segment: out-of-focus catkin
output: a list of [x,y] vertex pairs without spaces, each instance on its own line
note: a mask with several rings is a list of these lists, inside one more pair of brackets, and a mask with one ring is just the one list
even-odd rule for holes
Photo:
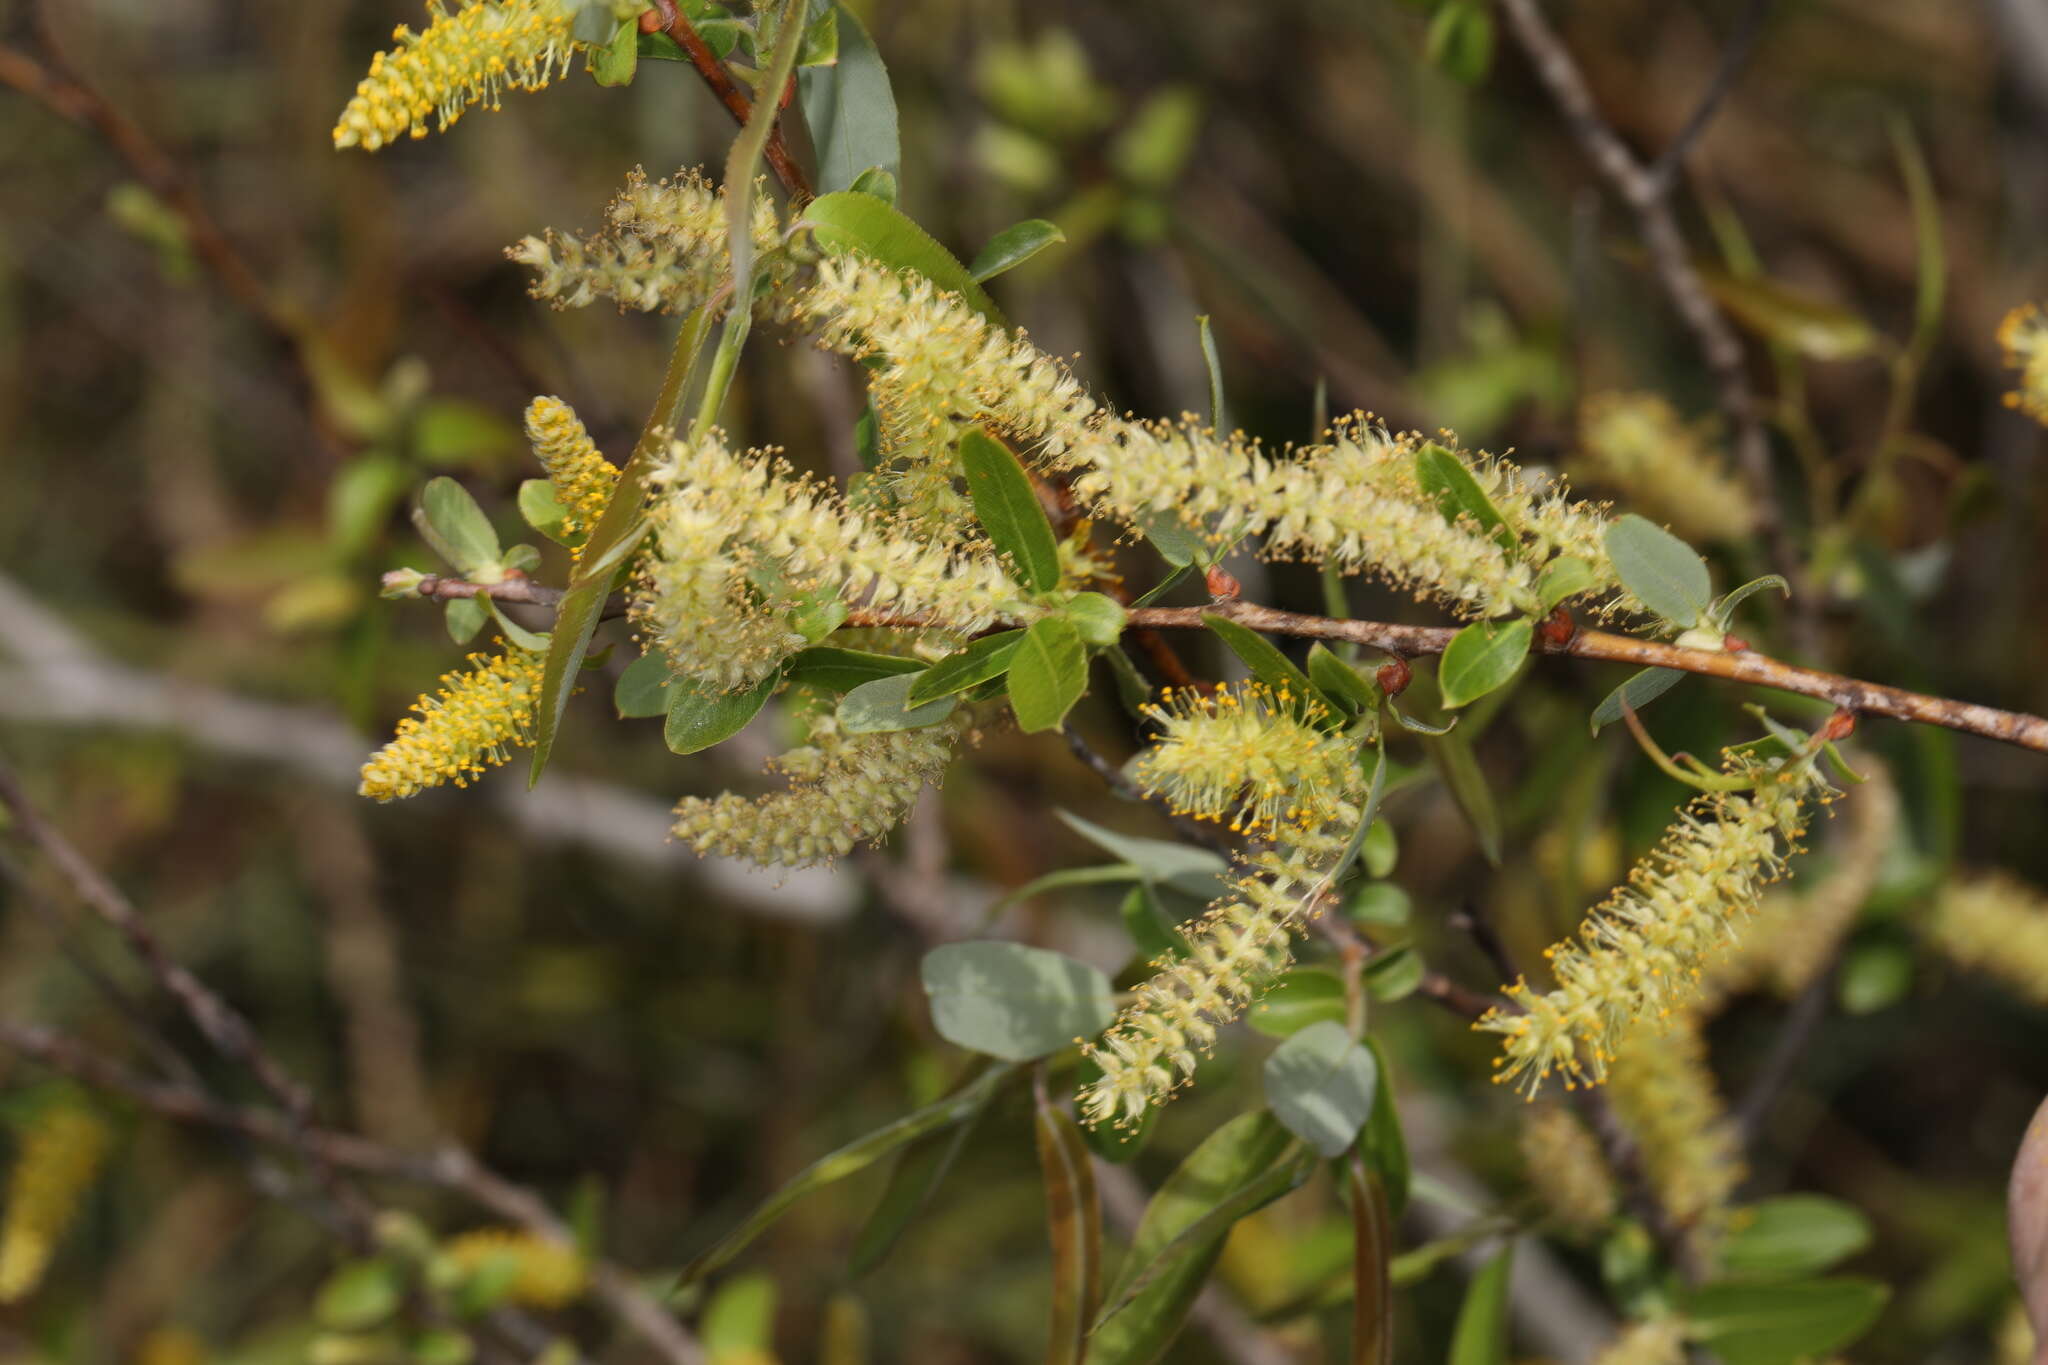
[[1570,1236],[1585,1238],[1597,1233],[1616,1212],[1617,1198],[1613,1177],[1593,1135],[1565,1108],[1551,1102],[1528,1107],[1518,1135],[1521,1156],[1529,1181],[1554,1223]]
[[99,1117],[78,1103],[62,1100],[34,1116],[23,1136],[10,1175],[4,1217],[0,1217],[0,1302],[18,1302],[40,1286],[56,1247],[76,1215],[83,1198],[98,1173],[111,1142],[111,1132]]
[[2048,895],[2008,874],[1975,874],[1953,880],[1938,891],[1922,927],[1929,946],[1958,965],[1984,974],[2033,1003],[2048,1006]]
[[1664,1029],[1641,1029],[1615,1054],[1607,1086],[1616,1115],[1635,1138],[1648,1179],[1662,1209],[1702,1253],[1709,1253],[1727,1229],[1731,1197],[1745,1175],[1740,1137],[1726,1113],[1707,1060],[1706,1048],[1697,1019],[1688,1014]]

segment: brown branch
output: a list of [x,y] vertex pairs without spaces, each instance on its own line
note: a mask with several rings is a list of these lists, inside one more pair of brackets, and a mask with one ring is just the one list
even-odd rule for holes
[[[434,1186],[463,1196],[479,1207],[560,1246],[575,1247],[575,1236],[538,1195],[482,1166],[467,1151],[451,1145],[423,1155],[398,1151],[349,1132],[299,1125],[269,1110],[223,1103],[196,1088],[144,1078],[65,1036],[38,1025],[0,1020],[0,1044],[97,1090],[124,1097],[161,1118],[224,1132],[269,1145],[316,1152],[326,1164],[360,1174]],[[697,1342],[628,1272],[606,1261],[589,1262],[592,1287],[601,1299],[673,1365],[700,1365],[704,1358]]]
[[1643,164],[1602,116],[1575,59],[1541,12],[1538,0],[1500,0],[1508,26],[1597,172],[1635,214],[1655,274],[1686,327],[1691,331],[1716,382],[1720,405],[1733,424],[1737,457],[1771,546],[1775,567],[1798,590],[1806,583],[1802,564],[1779,511],[1762,411],[1746,370],[1742,346],[1734,330],[1710,295],[1692,262],[1669,200],[1673,177]]
[[411,572],[400,570],[385,574],[381,582],[386,591],[394,594],[404,592],[427,600],[442,601],[483,598],[505,603],[552,607],[557,606],[564,595],[564,590],[541,584],[522,574],[513,574],[496,584],[480,584],[457,578],[428,575],[413,582]]
[[[659,0],[649,12],[657,24],[683,49],[703,80],[740,126],[745,127],[753,104],[717,55],[709,47],[688,18],[672,0]],[[786,144],[779,117],[771,128],[764,155],[796,207],[815,197],[814,190]],[[779,95],[784,105],[788,103],[788,90]]]

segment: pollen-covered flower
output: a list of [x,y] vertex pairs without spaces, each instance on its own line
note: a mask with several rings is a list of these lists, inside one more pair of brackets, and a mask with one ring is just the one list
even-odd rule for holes
[[841,858],[859,844],[881,839],[905,817],[926,785],[938,782],[951,758],[963,724],[958,720],[913,730],[855,735],[842,734],[829,713],[813,717],[809,745],[780,756],[770,765],[791,779],[787,790],[750,799],[728,792],[709,798],[689,797],[677,806],[674,833],[700,853],[741,857],[763,866],[801,867]]
[[470,671],[444,674],[438,693],[422,696],[413,708],[418,714],[399,721],[394,738],[364,763],[359,794],[383,801],[403,798],[450,781],[463,787],[490,767],[509,761],[512,750],[530,744],[544,661],[541,652],[508,647],[497,656],[469,655]]
[[1594,1365],[1684,1365],[1690,1359],[1686,1348],[1687,1336],[1683,1321],[1674,1317],[1659,1317],[1631,1324],[1595,1358]]
[[[603,297],[628,310],[683,312],[707,301],[730,276],[725,194],[694,170],[652,184],[637,167],[607,210],[605,227],[582,237],[552,231],[526,238],[506,251],[510,258],[535,270],[530,293],[560,308],[581,308]],[[796,269],[782,245],[781,230],[772,200],[764,194],[753,199],[751,228],[756,255],[755,282],[768,281],[770,298]]]
[[21,1142],[9,1180],[4,1220],[0,1222],[0,1302],[15,1303],[34,1291],[42,1280],[57,1244],[76,1215],[80,1201],[94,1180],[112,1140],[105,1122],[75,1102],[59,1102],[34,1117]]
[[585,1263],[574,1247],[550,1240],[526,1230],[507,1227],[489,1227],[463,1233],[442,1245],[441,1252],[456,1269],[467,1275],[504,1266],[512,1268],[507,1296],[515,1303],[539,1309],[558,1309],[581,1297],[589,1281]]
[[1161,732],[1132,765],[1131,776],[1148,795],[1161,795],[1176,813],[1217,821],[1230,820],[1232,830],[1271,831],[1284,824],[1319,823],[1324,806],[1354,787],[1358,768],[1357,743],[1316,728],[1322,704],[1258,683],[1166,690],[1160,703],[1142,709]]
[[1980,874],[1950,882],[1938,892],[1923,932],[1931,946],[1958,965],[1984,973],[2035,1004],[2048,1005],[2048,895],[2006,874]]
[[1567,1110],[1553,1103],[1530,1106],[1518,1134],[1520,1152],[1530,1182],[1552,1220],[1573,1236],[1588,1237],[1599,1231],[1617,1210],[1617,1195],[1612,1175],[1592,1134]]
[[563,0],[466,0],[452,14],[443,0],[427,0],[431,21],[422,32],[401,25],[394,33],[395,49],[378,53],[332,132],[336,148],[360,146],[373,151],[404,136],[425,137],[429,116],[436,116],[443,132],[469,107],[481,103],[495,110],[505,88],[538,90],[567,69],[576,45],[571,38],[572,13]]
[[1722,1103],[1707,1058],[1697,1018],[1688,1014],[1666,1030],[1644,1029],[1633,1035],[1614,1057],[1608,1087],[1614,1112],[1635,1140],[1649,1182],[1662,1208],[1700,1252],[1709,1253],[1728,1226],[1730,1199],[1745,1176],[1741,1140]]
[[1738,541],[1752,534],[1758,518],[1754,501],[1717,452],[1710,449],[1701,426],[1684,424],[1668,402],[1654,394],[1606,393],[1590,397],[1580,410],[1577,472],[1590,481],[1624,494],[1628,504],[1654,519],[1668,523],[1685,538],[1703,541]]
[[1557,986],[1544,993],[1519,980],[1506,991],[1516,1010],[1490,1010],[1474,1027],[1504,1035],[1496,1080],[1514,1083],[1531,1097],[1554,1070],[1562,1074],[1568,1087],[1602,1080],[1617,1048],[1640,1026],[1655,1028],[1695,1000],[1702,967],[1725,950],[1738,924],[1754,912],[1762,889],[1778,879],[1804,825],[1806,801],[1826,789],[1811,760],[1794,760],[1775,770],[1758,769],[1736,758],[1729,771],[1753,771],[1759,784],[1748,792],[1706,794],[1680,813],[1657,848],[1631,870],[1628,883],[1588,915],[1576,936],[1545,950]]
[[560,533],[572,547],[572,557],[580,556],[581,547],[595,526],[616,486],[619,471],[598,450],[585,428],[569,405],[554,396],[535,397],[525,413],[525,429],[535,454],[546,473],[557,501],[567,512]]
[[2006,315],[1997,331],[1997,338],[2003,348],[2006,365],[2020,371],[2017,389],[2005,395],[2005,403],[2048,426],[2048,322],[2038,304],[2028,303],[2015,308]]
[[859,512],[821,484],[800,477],[767,452],[732,455],[714,435],[689,447],[678,441],[655,476],[650,510],[651,552],[645,556],[633,608],[635,619],[683,673],[727,691],[752,684],[804,641],[785,622],[797,594],[831,594],[851,604],[912,618],[929,628],[973,633],[1000,619],[1028,619],[1041,613],[992,554],[942,546],[888,527],[886,520]]

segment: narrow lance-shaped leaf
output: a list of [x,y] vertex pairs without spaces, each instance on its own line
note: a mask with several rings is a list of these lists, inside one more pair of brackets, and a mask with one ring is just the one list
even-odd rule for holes
[[907,1144],[898,1157],[885,1190],[857,1236],[848,1261],[848,1276],[858,1277],[877,1267],[888,1255],[904,1231],[928,1205],[988,1109],[995,1091],[980,1084],[990,1068],[1004,1064],[977,1060],[976,1066],[948,1091],[949,1100],[971,1090],[980,1100],[949,1126],[933,1130]]
[[1485,533],[1493,536],[1505,549],[1513,550],[1516,540],[1515,534],[1465,464],[1445,447],[1429,442],[1416,451],[1415,465],[1418,483],[1432,499],[1447,520],[1454,523],[1467,516]]
[[1351,1356],[1352,1365],[1392,1365],[1391,1276],[1392,1242],[1391,1217],[1383,1178],[1355,1154],[1345,1162],[1346,1192],[1353,1225],[1353,1289],[1354,1307]]
[[1088,1331],[1100,1302],[1103,1248],[1100,1206],[1095,1186],[1090,1153],[1073,1117],[1046,1097],[1041,1080],[1035,1114],[1036,1147],[1046,1196],[1048,1229],[1053,1261],[1053,1289],[1046,1361],[1051,1365],[1080,1365],[1086,1356]]
[[1512,1263],[1513,1245],[1510,1241],[1472,1278],[1455,1325],[1448,1365],[1507,1365],[1509,1342],[1509,1281]]
[[961,691],[1003,674],[1024,637],[1025,631],[1013,629],[978,639],[919,674],[909,689],[906,700],[913,706]]
[[1635,673],[1609,693],[1595,709],[1591,716],[1590,727],[1595,735],[1603,728],[1622,719],[1624,699],[1628,708],[1639,712],[1685,677],[1681,670],[1662,668],[1648,668]]
[[968,266],[973,280],[981,282],[1012,269],[1051,246],[1068,240],[1062,229],[1047,220],[1034,218],[1020,221],[1001,231],[988,241]]
[[1059,586],[1060,568],[1056,536],[1026,473],[1008,448],[978,427],[964,432],[959,445],[959,457],[975,512],[996,548],[1015,563],[1025,586],[1037,592],[1049,592]]
[[1257,679],[1276,691],[1320,703],[1334,714],[1337,708],[1323,692],[1275,646],[1258,632],[1217,613],[1205,613],[1203,619],[1208,628],[1216,633]]
[[831,66],[807,66],[798,73],[799,97],[816,154],[818,188],[824,192],[855,188],[872,168],[894,179],[900,162],[898,115],[888,74],[877,47],[856,15],[840,0],[834,0],[830,11],[837,19],[837,59]]

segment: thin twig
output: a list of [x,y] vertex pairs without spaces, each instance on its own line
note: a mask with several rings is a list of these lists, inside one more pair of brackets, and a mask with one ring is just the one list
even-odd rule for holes
[[1660,193],[1669,193],[1687,157],[1738,80],[1754,51],[1774,0],[1750,0],[1722,48],[1717,67],[1686,122],[1658,156],[1649,171],[1651,181]]
[[[701,77],[740,127],[745,127],[753,104],[721,60],[712,51],[681,8],[669,0],[655,0],[654,13],[668,35],[682,47]],[[800,206],[816,196],[814,190],[788,148],[778,117],[763,153],[794,205]],[[777,96],[787,103],[787,91]]]

